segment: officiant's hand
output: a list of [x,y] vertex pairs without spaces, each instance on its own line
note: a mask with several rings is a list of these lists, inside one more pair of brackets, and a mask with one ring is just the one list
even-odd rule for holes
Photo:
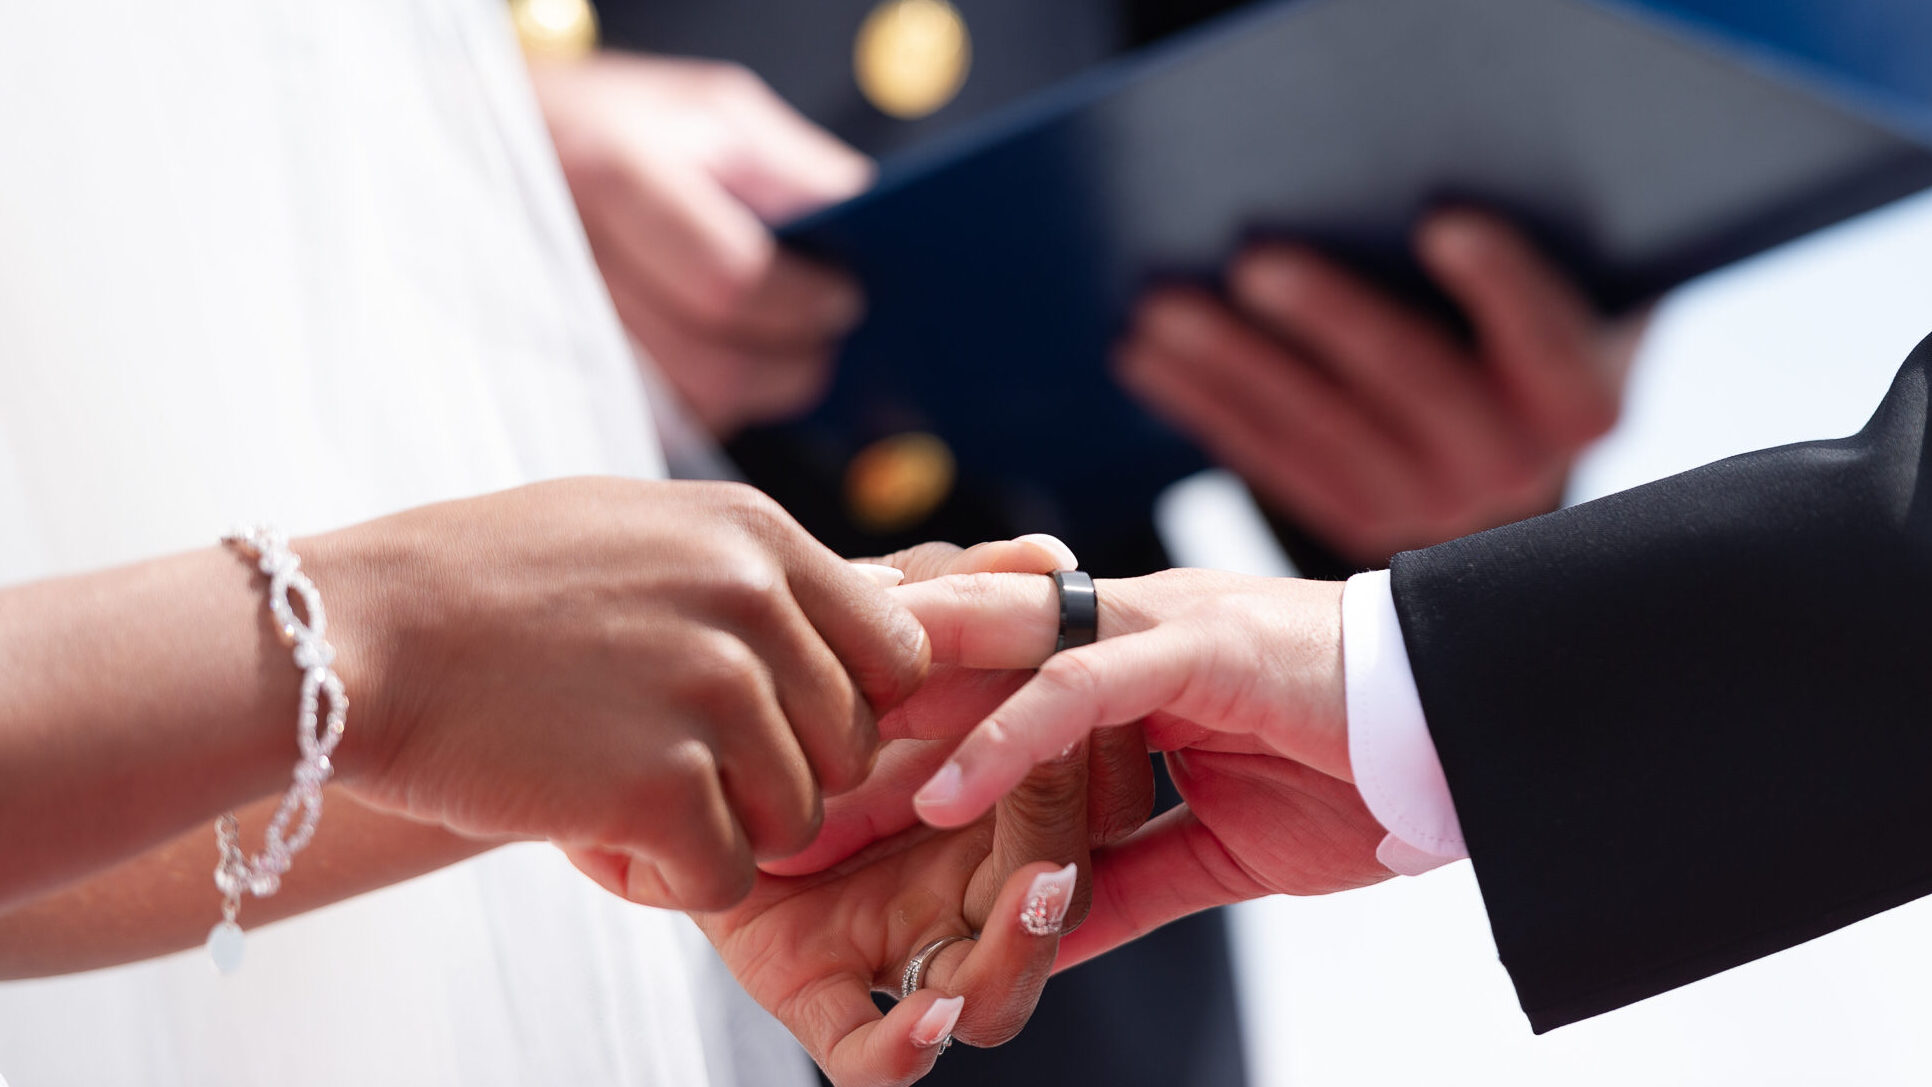
[[806,120],[747,69],[725,63],[605,52],[579,62],[533,64],[534,84],[596,258],[623,321],[703,425],[725,438],[742,426],[800,413],[817,402],[829,378],[834,347],[859,319],[863,304],[858,287],[843,275],[780,250],[768,226],[860,192],[873,176],[870,161]]
[[1157,290],[1144,298],[1116,360],[1119,378],[1149,409],[1175,425],[1248,482],[1264,504],[1288,515],[1320,541],[1362,568],[1385,565],[1389,555],[1553,509],[1576,454],[1615,423],[1642,319],[1605,323],[1567,279],[1514,230],[1485,213],[1455,209],[1429,219],[1417,236],[1418,259],[1467,316],[1474,337],[1468,342],[1305,247],[1270,242],[1248,250],[1229,268],[1225,300],[1193,287]]
[[784,856],[807,845],[819,825],[821,795],[850,789],[864,779],[878,745],[876,717],[914,691],[928,663],[925,634],[874,576],[825,550],[765,496],[738,485],[582,479],[426,507],[297,544],[306,566],[325,588],[355,722],[338,750],[343,782],[372,803],[473,836],[543,836],[619,867],[626,894],[659,905],[715,909],[739,901],[752,887],[754,858]]
[[938,664],[1039,670],[965,739],[916,799],[925,821],[942,828],[977,818],[1014,780],[1096,729],[1140,721],[1150,748],[1167,752],[1168,768],[1185,803],[1094,855],[1094,912],[1064,946],[1058,966],[1068,966],[1191,912],[1273,893],[1322,894],[1375,883],[1393,874],[1375,858],[1383,832],[1353,786],[1348,756],[1341,658],[1340,583],[1251,577],[1199,570],[1176,570],[1137,579],[1100,581],[1100,642],[1052,655],[1059,620],[1056,593],[1037,579],[996,575],[940,580],[893,590],[923,620]]

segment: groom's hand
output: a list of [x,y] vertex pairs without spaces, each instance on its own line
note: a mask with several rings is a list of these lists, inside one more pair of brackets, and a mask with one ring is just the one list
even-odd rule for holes
[[1095,898],[1090,920],[1064,946],[1060,966],[1077,962],[1194,911],[1272,893],[1321,894],[1376,882],[1392,874],[1374,858],[1383,831],[1365,808],[1349,777],[1340,650],[1340,584],[1255,578],[1201,571],[1172,571],[1138,579],[1098,582],[1101,641],[1049,657],[1059,622],[1053,589],[1032,579],[995,576],[943,580],[894,590],[928,628],[939,669],[960,664],[1012,669],[1040,663],[1039,672],[976,727],[917,796],[919,812],[929,823],[946,827],[973,817],[1033,765],[1096,729],[1141,720],[1150,745],[1168,752],[1168,766],[1186,804],[1157,818],[1123,841],[1095,853]]

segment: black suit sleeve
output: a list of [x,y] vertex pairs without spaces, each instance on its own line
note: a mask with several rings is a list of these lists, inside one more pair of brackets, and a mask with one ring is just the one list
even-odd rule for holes
[[1578,507],[1395,558],[1394,596],[1426,714],[1457,807],[1502,959],[1538,1033],[1633,1002],[1815,937],[1932,891],[1932,462],[1927,462],[1929,338],[1909,358],[1873,419],[1854,437],[1750,453]]

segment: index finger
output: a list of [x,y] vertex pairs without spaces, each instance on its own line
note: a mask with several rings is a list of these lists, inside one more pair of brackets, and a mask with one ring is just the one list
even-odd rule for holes
[[1177,702],[1187,692],[1203,642],[1198,633],[1179,625],[1167,625],[1069,650],[1054,657],[1025,686],[970,733],[951,758],[914,797],[915,808],[928,824],[940,827],[960,826],[977,818],[1020,783],[1035,765],[1051,760],[1096,729],[1129,723]]
[[911,695],[921,684],[931,660],[928,637],[920,621],[871,575],[833,554],[780,512],[780,547],[791,592],[811,623],[843,665],[875,714],[882,714]]
[[1618,400],[1616,383],[1597,356],[1595,340],[1599,319],[1587,300],[1525,238],[1494,217],[1471,210],[1444,211],[1425,224],[1420,239],[1420,256],[1444,287],[1467,310],[1496,377],[1539,438],[1558,449],[1573,449],[1602,434],[1616,419]]
[[774,253],[762,276],[755,280],[731,314],[730,332],[754,342],[768,344],[822,345],[851,331],[863,315],[864,301],[860,287],[844,273],[780,249]]
[[978,573],[947,576],[898,586],[890,592],[922,624],[931,642],[934,661],[984,669],[1033,668],[1052,656],[1058,635],[1059,613],[1058,594],[1051,579],[1035,574],[1005,573]]

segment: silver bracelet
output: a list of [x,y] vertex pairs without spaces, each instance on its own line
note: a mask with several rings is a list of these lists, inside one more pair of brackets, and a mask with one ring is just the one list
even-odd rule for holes
[[[239,822],[232,811],[221,816],[215,826],[220,859],[214,871],[214,884],[223,897],[222,920],[211,929],[206,946],[218,970],[229,974],[241,967],[244,934],[236,921],[243,892],[262,899],[275,894],[294,857],[311,842],[322,811],[323,787],[334,771],[330,758],[344,731],[348,701],[341,681],[332,666],[336,652],[325,639],[326,617],[319,591],[300,569],[300,559],[289,549],[285,535],[272,527],[260,525],[233,530],[221,541],[255,563],[269,579],[268,606],[284,644],[292,646],[294,663],[303,674],[297,721],[299,756],[290,785],[267,828],[262,852],[247,858],[239,845]],[[326,725],[318,728],[321,704],[327,698]],[[302,819],[291,834],[288,826],[299,809]],[[299,597],[304,614],[298,618],[292,598]]]

